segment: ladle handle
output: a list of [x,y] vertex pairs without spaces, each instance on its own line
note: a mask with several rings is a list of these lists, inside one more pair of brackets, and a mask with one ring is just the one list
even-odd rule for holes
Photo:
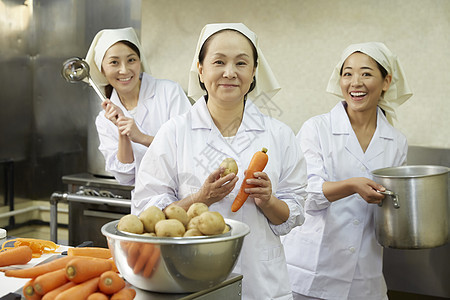
[[[384,190],[386,191],[377,191],[377,192],[382,194],[386,196],[390,196],[392,199],[394,208],[396,209],[400,208],[399,202],[398,199],[398,195],[395,193],[389,190]],[[381,201],[378,205],[381,207],[382,206],[382,202]]]
[[106,98],[99,88],[91,78],[92,77],[88,77],[89,84],[91,85],[99,97],[101,98],[102,102],[106,99]]

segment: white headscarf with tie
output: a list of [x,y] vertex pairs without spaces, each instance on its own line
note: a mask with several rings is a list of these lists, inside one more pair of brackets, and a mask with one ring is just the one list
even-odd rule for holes
[[141,45],[135,31],[131,26],[127,28],[117,29],[107,29],[99,31],[94,38],[91,44],[85,59],[90,68],[90,75],[92,79],[105,95],[105,86],[109,84],[105,76],[102,74],[101,69],[102,61],[106,52],[111,46],[120,41],[128,41],[135,45],[140,50],[141,72],[150,73],[150,69],[147,64]]
[[195,101],[207,93],[201,89],[199,82],[199,75],[197,66],[198,64],[198,56],[203,45],[208,38],[219,31],[227,29],[236,30],[248,38],[253,44],[257,51],[258,57],[258,63],[255,74],[256,86],[254,90],[247,96],[252,99],[256,99],[259,95],[263,93],[270,98],[272,97],[281,89],[270,67],[258,45],[258,39],[255,33],[251,31],[248,27],[241,23],[218,23],[216,24],[207,24],[202,30],[197,45],[192,64],[190,70],[189,77],[188,96],[195,100]]
[[350,45],[343,51],[340,62],[336,66],[333,71],[326,90],[328,92],[343,98],[343,97],[340,85],[340,71],[346,59],[355,52],[361,52],[371,57],[387,70],[387,73],[392,75],[392,80],[388,90],[381,97],[378,104],[385,112],[387,120],[392,124],[395,119],[396,121],[396,114],[395,110],[402,104],[412,96],[412,92],[407,82],[403,69],[397,56],[390,51],[383,43],[377,42],[371,42],[367,43],[363,43]]

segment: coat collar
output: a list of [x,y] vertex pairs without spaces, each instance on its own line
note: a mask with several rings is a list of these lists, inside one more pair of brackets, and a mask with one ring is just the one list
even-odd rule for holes
[[345,148],[363,163],[369,161],[384,152],[386,141],[394,139],[393,128],[388,122],[381,109],[378,106],[377,113],[377,127],[366,152],[363,152],[361,147],[352,128],[347,114],[345,110],[345,103],[344,101],[337,104],[331,111],[331,129],[333,135],[348,135]]
[[265,131],[264,117],[257,107],[248,98],[245,105],[243,119],[241,124],[231,145],[225,140],[220,132],[215,125],[209,112],[204,97],[202,97],[194,104],[191,111],[192,113],[192,130],[199,130],[204,129],[210,131],[207,141],[208,145],[225,154],[229,155],[230,149],[236,154],[240,153],[250,146],[255,137],[255,134]]
[[[141,131],[142,126],[145,119],[150,109],[146,106],[150,103],[146,100],[151,100],[154,98],[156,89],[156,79],[145,73],[141,73],[141,85],[139,95],[139,99],[138,104],[136,110],[136,114],[134,118],[135,122],[138,126]],[[121,109],[126,117],[132,118],[132,116],[126,109],[122,104],[115,89],[113,92],[110,100]]]

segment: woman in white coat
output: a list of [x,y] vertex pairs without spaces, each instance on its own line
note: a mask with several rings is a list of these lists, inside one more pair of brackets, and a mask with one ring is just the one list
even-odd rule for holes
[[305,122],[297,136],[306,159],[308,172],[308,195],[305,205],[305,223],[285,237],[283,241],[286,253],[290,278],[295,299],[387,299],[386,285],[382,273],[382,248],[375,239],[373,213],[376,206],[384,197],[379,191],[383,191],[384,187],[372,181],[371,171],[381,168],[406,164],[407,142],[406,137],[390,124],[395,116],[395,109],[412,95],[397,57],[382,43],[351,44],[343,53],[341,60],[334,70],[326,90],[343,98],[329,113],[314,117]]
[[[132,213],[138,215],[148,207],[154,205],[162,209],[170,205],[179,205],[187,210],[192,203],[201,202],[206,203],[212,211],[219,211],[224,217],[244,222],[250,226],[251,233],[245,237],[243,247],[234,271],[243,275],[243,299],[292,299],[284,253],[279,237],[303,222],[303,209],[300,204],[306,195],[306,164],[291,129],[281,122],[262,114],[250,98],[255,99],[261,92],[271,96],[279,89],[276,81],[258,46],[256,35],[243,24],[226,24],[209,24],[203,28],[198,44],[191,71],[189,95],[200,96],[188,113],[172,119],[162,126],[144,157],[136,181],[136,191],[132,201]],[[264,148],[268,149],[269,160],[264,172],[256,172],[254,178],[247,181],[255,187],[248,188],[249,197],[240,210],[232,214],[231,205],[239,190],[246,169],[254,153]],[[224,170],[218,166],[225,157],[232,157],[237,162],[239,169],[238,176],[231,174],[219,177]]]
[[142,157],[162,124],[172,117],[188,111],[191,107],[190,103],[182,89],[177,83],[167,80],[156,79],[149,75],[149,70],[138,39],[134,30],[131,28],[101,30],[95,37],[87,54],[86,60],[90,66],[91,77],[102,90],[106,97],[102,104],[103,109],[96,118],[96,127],[98,132],[100,143],[99,149],[105,157],[106,164],[105,169],[112,174],[121,184],[133,185]]

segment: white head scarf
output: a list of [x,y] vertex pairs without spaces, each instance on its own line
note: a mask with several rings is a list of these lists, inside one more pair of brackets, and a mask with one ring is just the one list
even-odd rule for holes
[[248,27],[241,23],[219,23],[217,24],[207,24],[202,30],[197,45],[190,71],[189,76],[188,96],[195,100],[196,100],[207,93],[203,90],[202,90],[199,83],[197,66],[200,49],[208,38],[217,32],[222,30],[229,29],[235,30],[241,33],[249,39],[253,44],[257,51],[258,57],[258,63],[255,74],[256,82],[256,87],[248,96],[253,99],[255,99],[262,93],[264,93],[271,98],[281,89],[270,67],[258,45],[258,39],[255,33],[251,31]]
[[392,124],[396,117],[395,110],[402,104],[412,96],[412,92],[406,80],[403,69],[397,56],[390,51],[383,43],[377,42],[370,42],[368,43],[354,44],[349,46],[343,51],[340,62],[336,66],[333,71],[326,90],[328,92],[343,98],[343,97],[340,85],[340,71],[344,62],[349,56],[355,52],[361,52],[371,57],[387,70],[388,73],[393,77],[389,88],[380,99],[378,104],[386,113],[387,120]]
[[151,73],[148,66],[139,41],[137,36],[133,28],[129,27],[128,28],[116,29],[107,29],[99,31],[94,38],[89,49],[85,59],[90,68],[90,75],[92,79],[101,90],[105,93],[104,87],[109,84],[106,78],[101,71],[101,67],[102,61],[106,52],[111,46],[120,41],[128,41],[134,44],[140,50],[141,72]]

